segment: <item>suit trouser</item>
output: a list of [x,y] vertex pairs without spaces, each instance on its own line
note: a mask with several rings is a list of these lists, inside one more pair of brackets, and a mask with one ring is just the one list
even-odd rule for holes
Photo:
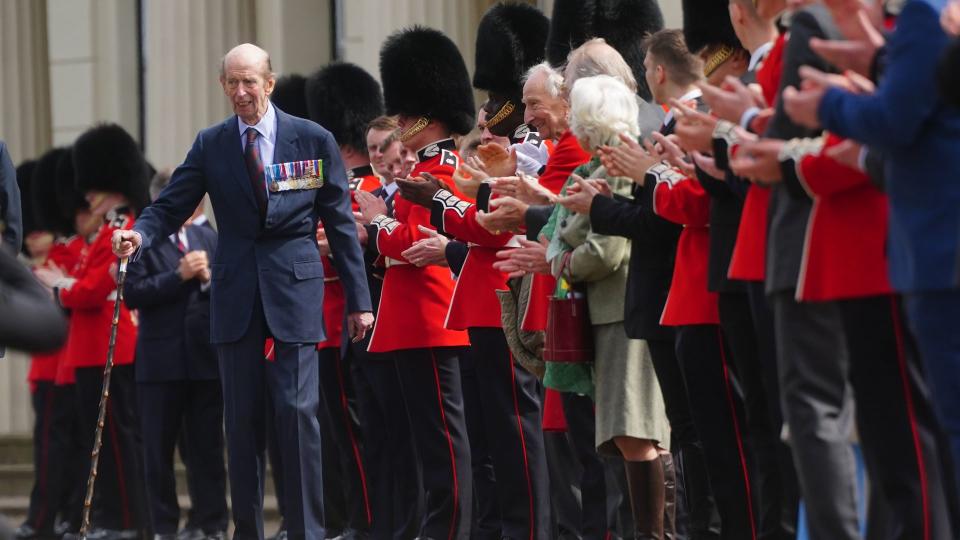
[[177,381],[137,384],[137,393],[143,438],[144,466],[147,498],[151,513],[151,524],[155,534],[175,534],[179,528],[180,518],[173,459],[176,445],[179,439],[184,446],[182,450],[188,473],[191,477],[191,525],[208,533],[227,530],[226,480],[223,453],[223,405],[219,380]]
[[[761,347],[748,294],[741,292],[720,292],[719,297],[720,324],[730,349],[730,366],[734,371],[742,392],[746,419],[746,432],[752,461],[756,490],[753,497],[757,513],[758,539],[787,539],[795,538],[798,500],[795,475],[789,448],[779,439],[783,423],[777,390],[776,361],[774,350]],[[771,332],[764,339],[773,340],[772,327],[761,326],[761,330]],[[760,356],[765,352],[771,355]]]
[[855,464],[850,442],[853,414],[852,400],[846,378],[849,362],[840,311],[835,303],[797,303],[792,290],[778,293],[772,296],[783,414],[790,431],[791,446],[807,516],[811,540],[842,540],[859,538],[856,501]]
[[666,414],[671,425],[672,453],[675,457],[677,475],[678,499],[687,515],[687,523],[682,523],[681,512],[677,512],[678,530],[686,529],[691,540],[718,538],[720,531],[720,518],[708,475],[703,446],[694,424],[688,391],[677,355],[675,340],[647,340],[651,357],[664,400]]
[[29,525],[41,535],[52,536],[57,522],[58,513],[69,508],[63,503],[75,486],[76,475],[70,469],[70,455],[64,445],[57,444],[56,439],[66,437],[68,433],[58,433],[59,429],[69,429],[74,432],[75,428],[57,425],[56,418],[63,415],[62,409],[74,409],[75,397],[59,391],[52,381],[36,381],[31,396],[34,413],[33,448],[34,482],[30,495],[30,502],[25,523]]
[[324,348],[319,351],[320,391],[323,404],[320,410],[329,426],[333,447],[337,453],[340,477],[339,487],[343,494],[346,512],[344,528],[359,531],[369,531],[372,520],[372,512],[368,489],[368,475],[362,453],[365,440],[361,436],[355,396],[350,369],[349,360],[342,357],[340,348]]
[[[94,498],[91,521],[95,527],[116,530],[145,529],[148,525],[142,465],[142,445],[137,418],[134,373],[134,365],[128,364],[113,367]],[[83,367],[76,369],[76,387],[81,425],[80,430],[88,456],[93,447],[103,381],[103,367]]]
[[850,358],[849,379],[854,391],[857,423],[865,463],[872,482],[872,488],[882,496],[887,510],[883,528],[890,539],[954,539],[949,500],[953,499],[950,475],[944,473],[942,451],[938,447],[940,434],[915,345],[906,329],[898,300],[890,295],[838,302]]
[[483,389],[483,418],[487,441],[494,443],[488,448],[493,461],[497,484],[503,538],[518,540],[550,538],[550,498],[543,435],[539,383],[534,375],[515,362],[500,328],[468,328],[474,357],[477,377]]
[[421,471],[421,481],[425,496],[424,514],[420,524],[418,536],[435,540],[463,540],[468,538],[472,521],[472,478],[470,450],[464,415],[458,356],[464,352],[462,347],[401,349],[395,352],[404,401],[410,418],[415,446]]
[[362,419],[361,428],[364,442],[363,456],[368,472],[368,493],[372,512],[371,539],[376,540],[405,540],[416,535],[422,506],[422,494],[420,476],[411,428],[411,423],[403,398],[396,360],[392,353],[369,353],[351,345],[349,351],[359,412]]
[[501,540],[502,534],[500,507],[497,492],[497,480],[486,433],[483,402],[485,395],[483,383],[478,377],[476,366],[476,349],[468,348],[459,358],[465,417],[471,452],[471,466],[473,474],[474,505],[471,532],[471,540]]
[[244,539],[263,538],[263,515],[262,500],[265,466],[267,386],[272,401],[282,463],[284,503],[284,522],[290,539],[324,539],[323,522],[322,472],[319,457],[321,450],[320,430],[317,417],[319,405],[318,361],[315,344],[289,343],[275,340],[275,362],[265,362],[263,348],[268,331],[258,292],[248,329],[238,341],[217,345],[223,394],[232,510],[235,529],[234,538]]
[[751,494],[752,486],[745,448],[745,423],[740,396],[736,393],[727,360],[729,353],[719,325],[704,325],[677,326],[677,357],[688,392],[691,415],[704,449],[704,458],[721,520],[721,538],[742,540],[756,537],[756,522]]
[[917,342],[940,423],[949,442],[957,487],[960,488],[960,424],[960,332],[957,321],[960,321],[960,288],[949,290],[906,293],[904,299],[910,329]]

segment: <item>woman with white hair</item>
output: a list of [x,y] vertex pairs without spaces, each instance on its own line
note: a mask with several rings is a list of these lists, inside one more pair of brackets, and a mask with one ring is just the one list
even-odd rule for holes
[[[645,340],[628,339],[623,325],[630,241],[622,237],[600,235],[591,230],[589,216],[572,213],[558,204],[542,234],[551,241],[546,254],[555,275],[585,288],[595,347],[592,377],[596,410],[596,445],[599,453],[624,458],[637,539],[662,538],[665,526],[672,531],[673,515],[668,511],[665,524],[665,503],[675,499],[673,478],[665,478],[665,470],[673,468],[668,464],[670,431],[659,385]],[[571,90],[570,128],[584,149],[593,153],[602,146],[619,144],[621,132],[638,138],[638,104],[634,92],[619,79],[605,75],[577,79]],[[564,192],[583,178],[605,179],[614,193],[630,197],[632,181],[624,177],[609,177],[597,157],[575,170],[567,182]],[[548,366],[547,384],[551,380]]]

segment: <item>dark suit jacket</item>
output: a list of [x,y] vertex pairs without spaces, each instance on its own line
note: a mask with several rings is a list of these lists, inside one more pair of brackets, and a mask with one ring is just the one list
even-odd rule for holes
[[276,107],[277,129],[273,163],[315,159],[323,160],[324,185],[318,189],[269,192],[266,220],[261,224],[254,192],[244,163],[242,144],[236,115],[199,133],[183,164],[174,173],[170,183],[136,221],[134,229],[142,235],[144,250],[164,240],[185,221],[208,192],[219,227],[218,247],[211,264],[211,339],[214,344],[238,341],[248,329],[256,298],[260,296],[267,324],[275,339],[291,343],[314,343],[326,339],[320,308],[323,301],[323,268],[315,236],[318,222],[322,219],[345,292],[348,312],[371,311],[371,307],[361,248],[357,237],[346,175],[335,139],[327,130],[313,122],[288,115]]
[[[138,309],[139,317],[135,369],[137,382],[163,382],[189,380],[206,380],[218,378],[217,359],[211,350],[195,347],[188,338],[188,322],[204,316],[196,311],[210,308],[209,304],[198,299],[206,295],[197,279],[183,281],[174,273],[183,255],[174,243],[168,240],[158,242],[137,260],[129,265],[124,297],[129,308]],[[189,251],[204,250],[211,258],[216,249],[217,235],[211,229],[201,226],[187,226],[186,231]]]
[[[768,218],[768,230],[765,286],[767,293],[790,290],[796,287],[802,256],[807,223],[813,200],[801,189],[795,189],[785,183],[779,183],[772,187]],[[780,92],[787,86],[800,87],[799,67],[806,65],[825,71],[836,71],[810,48],[809,42],[812,37],[824,39],[844,39],[836,27],[827,8],[816,3],[795,13],[791,21],[789,41],[786,46]],[[787,140],[799,137],[811,137],[819,134],[819,130],[810,130],[794,123],[785,112],[781,99],[763,137]]]
[[19,253],[22,243],[22,217],[20,191],[16,179],[16,172],[5,143],[0,140],[0,220],[2,233],[2,245],[12,253]]

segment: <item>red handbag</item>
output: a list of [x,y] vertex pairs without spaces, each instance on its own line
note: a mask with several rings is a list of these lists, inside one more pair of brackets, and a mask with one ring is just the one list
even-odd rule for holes
[[547,324],[543,355],[545,361],[553,362],[574,363],[592,362],[594,358],[594,348],[592,327],[585,293],[578,286],[573,286],[562,299],[552,295],[549,300]]

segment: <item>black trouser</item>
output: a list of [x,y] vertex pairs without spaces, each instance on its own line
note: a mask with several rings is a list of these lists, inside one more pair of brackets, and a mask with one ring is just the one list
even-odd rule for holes
[[756,538],[755,516],[751,496],[751,484],[744,444],[744,424],[741,397],[736,393],[727,362],[728,350],[718,325],[690,325],[677,327],[677,356],[689,397],[690,413],[704,450],[704,457],[712,489],[721,519],[721,538],[733,540]]
[[403,398],[395,356],[391,353],[370,353],[351,346],[349,350],[359,413],[362,420],[361,427],[364,443],[363,450],[368,472],[368,492],[372,513],[371,539],[376,540],[405,540],[416,535],[422,508],[422,491],[410,420]]
[[494,463],[491,456],[487,436],[483,402],[485,395],[483,381],[479,380],[476,369],[475,348],[466,349],[459,359],[466,423],[471,452],[474,499],[473,520],[471,535],[471,540],[500,540],[502,536],[502,529]]
[[180,439],[182,446],[181,451],[187,470],[191,499],[190,526],[211,533],[227,529],[226,476],[224,461],[223,402],[219,380],[214,380],[137,383],[137,394],[143,439],[144,469],[147,497],[151,513],[151,523],[155,534],[175,534],[179,528],[180,518],[173,459],[176,444]]
[[[748,294],[740,292],[720,292],[719,297],[720,324],[731,352],[730,363],[743,394],[746,420],[746,431],[756,491],[754,497],[759,539],[791,540],[795,537],[798,500],[795,473],[789,448],[780,438],[783,421],[779,402],[775,350],[770,346],[760,347],[760,341]],[[772,345],[772,312],[759,329],[770,334],[764,338]]]
[[[137,418],[136,385],[134,378],[134,366],[130,364],[113,367],[106,415],[92,510],[92,524],[96,527],[114,530],[145,530],[148,524],[142,465],[142,446]],[[103,367],[83,367],[76,369],[76,387],[81,425],[80,430],[88,456],[93,449],[103,380]]]
[[[693,422],[686,384],[677,358],[676,343],[671,340],[648,340],[651,357],[664,400],[666,414],[671,425],[672,453],[675,457],[677,475],[678,497],[682,488],[682,501],[688,517],[688,523],[678,523],[678,530],[685,527],[691,540],[696,540],[719,537],[720,527],[716,503],[711,488],[704,456],[704,448]],[[681,515],[678,511],[678,522]]]
[[472,477],[470,451],[464,415],[458,356],[464,352],[460,347],[401,349],[395,352],[404,401],[411,420],[412,430],[421,472],[421,480],[425,495],[425,511],[419,527],[418,536],[440,540],[460,540],[468,538],[472,521]]
[[620,480],[625,479],[622,459],[603,458],[597,453],[595,436],[596,418],[593,400],[586,396],[562,392],[561,397],[564,415],[567,422],[569,438],[577,459],[582,469],[578,485],[581,496],[580,526],[578,530],[583,540],[603,540],[610,537],[625,537],[632,529],[632,515],[627,507],[625,513],[621,511],[625,499]]
[[76,396],[73,387],[56,387],[52,381],[39,381],[34,383],[34,390],[31,397],[35,416],[33,435],[34,484],[31,493],[26,523],[41,535],[53,536],[58,516],[60,520],[79,523],[78,517],[82,506],[82,499],[78,497],[82,479],[89,464],[79,446],[75,412]]
[[[319,374],[322,405],[320,410],[330,430],[333,446],[337,453],[339,480],[338,485],[343,494],[346,507],[346,518],[344,528],[364,532],[369,531],[372,518],[372,513],[367,484],[367,472],[363,458],[363,445],[351,373],[348,359],[344,359],[339,348],[324,348],[319,351]],[[326,477],[325,482],[330,483],[330,477]],[[332,529],[328,523],[328,532]]]
[[517,540],[546,539],[550,536],[549,491],[546,461],[543,439],[539,384],[535,376],[514,361],[502,330],[498,328],[469,328],[469,332],[477,377],[483,389],[483,420],[487,440],[492,442],[489,451],[493,460],[500,510],[503,538]]
[[884,499],[888,518],[884,526],[892,539],[947,539],[956,537],[950,522],[951,477],[942,466],[944,448],[937,448],[941,439],[915,344],[906,329],[899,300],[889,295],[838,302],[850,359],[849,381],[853,388],[856,405],[856,419],[865,463],[874,487]]

